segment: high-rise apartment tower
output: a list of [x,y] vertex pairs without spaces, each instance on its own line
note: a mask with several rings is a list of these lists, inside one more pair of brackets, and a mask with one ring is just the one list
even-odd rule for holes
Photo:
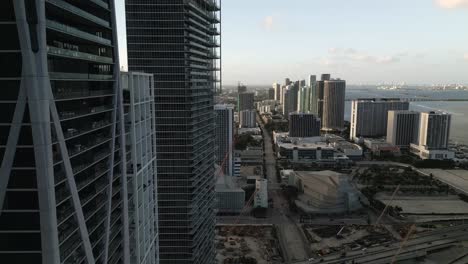
[[215,143],[216,151],[215,149],[216,163],[220,165],[224,175],[233,176],[233,158],[234,120],[234,105],[214,105],[215,113]]
[[55,0],[16,1],[4,0],[0,2],[0,27],[4,37],[0,44],[0,107],[1,111],[0,120],[0,263],[40,264],[79,263],[130,263],[128,219],[127,182],[124,160],[123,120],[119,84],[119,65],[117,50],[114,0],[77,1]]
[[388,143],[390,143],[401,148],[409,148],[411,143],[417,143],[418,139],[419,127],[420,113],[413,111],[403,111],[388,111],[388,121],[386,137]]
[[219,1],[207,0],[126,0],[126,17],[129,70],[154,74],[158,180],[160,262],[164,264],[209,264],[214,262],[215,256],[214,240],[215,212],[214,138],[214,109],[213,96],[218,83],[220,63],[219,64],[220,6]]
[[346,86],[346,82],[343,80],[328,80],[324,81],[323,106],[323,117],[321,118],[322,122],[322,130],[327,131],[340,131],[344,130],[345,99]]
[[381,137],[386,135],[387,131],[388,112],[392,110],[409,110],[409,102],[405,102],[400,99],[386,98],[379,98],[377,99],[361,99],[353,100],[351,106],[351,117],[350,138],[355,140],[360,137]]
[[313,137],[320,136],[321,125],[321,121],[314,115],[310,113],[302,113],[297,112],[289,114],[289,137]]

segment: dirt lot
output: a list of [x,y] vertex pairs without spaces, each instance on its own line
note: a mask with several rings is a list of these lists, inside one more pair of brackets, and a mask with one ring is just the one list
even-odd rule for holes
[[216,228],[216,241],[215,241],[217,250],[216,261],[220,264],[240,263],[251,264],[278,264],[283,262],[275,229],[271,226],[224,226]]

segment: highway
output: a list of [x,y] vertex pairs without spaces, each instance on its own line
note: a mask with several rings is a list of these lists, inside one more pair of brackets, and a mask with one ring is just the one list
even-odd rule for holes
[[[416,235],[406,243],[398,257],[398,260],[407,259],[411,259],[420,256],[425,256],[427,251],[445,248],[450,246],[460,241],[468,240],[468,225],[460,225],[458,226],[439,229],[437,230]],[[402,243],[394,243],[384,246],[380,246],[369,248],[365,250],[348,251],[346,256],[341,256],[341,254],[337,254],[326,256],[321,259],[317,259],[312,261],[295,262],[301,264],[326,263],[330,264],[335,263],[371,263],[375,264],[382,263],[390,263],[392,259],[400,247]]]

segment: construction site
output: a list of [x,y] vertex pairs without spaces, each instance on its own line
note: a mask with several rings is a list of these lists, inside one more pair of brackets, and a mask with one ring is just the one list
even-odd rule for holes
[[391,217],[400,221],[413,222],[425,222],[462,219],[468,219],[468,202],[464,199],[465,195],[450,185],[442,181],[430,174],[424,174],[411,168],[406,168],[395,166],[388,166],[386,167],[378,167],[362,168],[357,170],[354,175],[354,181],[357,186],[366,197],[370,208],[376,210],[382,210],[386,207],[386,213]]
[[276,229],[271,225],[260,225],[256,226],[252,225],[244,226],[218,226],[216,229],[216,234],[215,243],[217,250],[216,260],[218,264],[241,264],[277,264],[284,263],[277,236]]
[[316,226],[307,224],[301,226],[310,244],[310,248],[313,254],[312,257],[317,258],[332,254],[340,254],[345,256],[347,252],[355,250],[361,250],[365,251],[368,248],[376,246],[389,244],[397,241],[393,235],[384,227],[366,226]]

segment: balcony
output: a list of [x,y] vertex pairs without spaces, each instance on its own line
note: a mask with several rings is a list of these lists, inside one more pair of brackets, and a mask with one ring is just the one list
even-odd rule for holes
[[74,147],[68,149],[70,159],[76,157],[81,154],[85,153],[90,150],[100,146],[109,141],[112,140],[111,136],[102,134],[103,135],[95,135],[95,137],[91,138],[85,145],[77,144],[73,146]]
[[189,6],[201,16],[202,16],[210,22],[214,24],[216,24],[220,23],[220,20],[218,15],[216,12],[212,12],[216,10],[213,10],[213,8],[209,8],[206,10],[204,10],[200,7],[191,1],[189,2]]
[[58,22],[51,20],[47,20],[46,23],[47,28],[48,28],[57,32],[63,33],[72,36],[76,37],[100,44],[104,45],[111,46],[112,44],[111,40],[100,37],[78,29],[73,27],[68,26]]
[[85,135],[89,133],[97,131],[103,128],[109,127],[112,123],[111,121],[105,120],[101,120],[99,121],[95,121],[89,124],[89,123],[84,124],[84,126],[79,128],[68,128],[64,133],[65,140],[73,139],[74,138]]
[[[110,28],[110,23],[100,18],[81,9],[68,3],[61,0],[46,0],[46,2],[51,4],[63,10],[68,12],[69,14],[83,18],[90,22],[91,22],[96,25],[101,26],[108,28]],[[96,2],[100,0],[96,0],[92,2]]]
[[98,98],[113,96],[114,95],[112,90],[97,90],[93,91],[89,90],[83,91],[75,91],[63,89],[62,90],[55,92],[54,93],[55,101],[60,101],[75,100],[79,99]]
[[109,150],[105,150],[97,153],[96,152],[93,158],[90,162],[85,162],[80,164],[73,167],[73,172],[75,175],[82,172],[87,169],[104,159],[111,155],[111,151]]
[[107,112],[112,111],[114,110],[113,106],[109,106],[105,105],[103,106],[99,106],[93,107],[79,111],[63,111],[59,112],[59,115],[60,121],[65,121],[83,117],[91,115],[103,113]]
[[58,72],[49,72],[49,76],[51,80],[113,80],[114,76],[111,74],[102,74],[82,73],[78,73]]
[[52,46],[47,46],[47,50],[49,55],[61,57],[66,58],[76,59],[94,62],[100,63],[113,64],[113,58],[109,57],[100,56],[88,53],[66,49],[54,47]]

